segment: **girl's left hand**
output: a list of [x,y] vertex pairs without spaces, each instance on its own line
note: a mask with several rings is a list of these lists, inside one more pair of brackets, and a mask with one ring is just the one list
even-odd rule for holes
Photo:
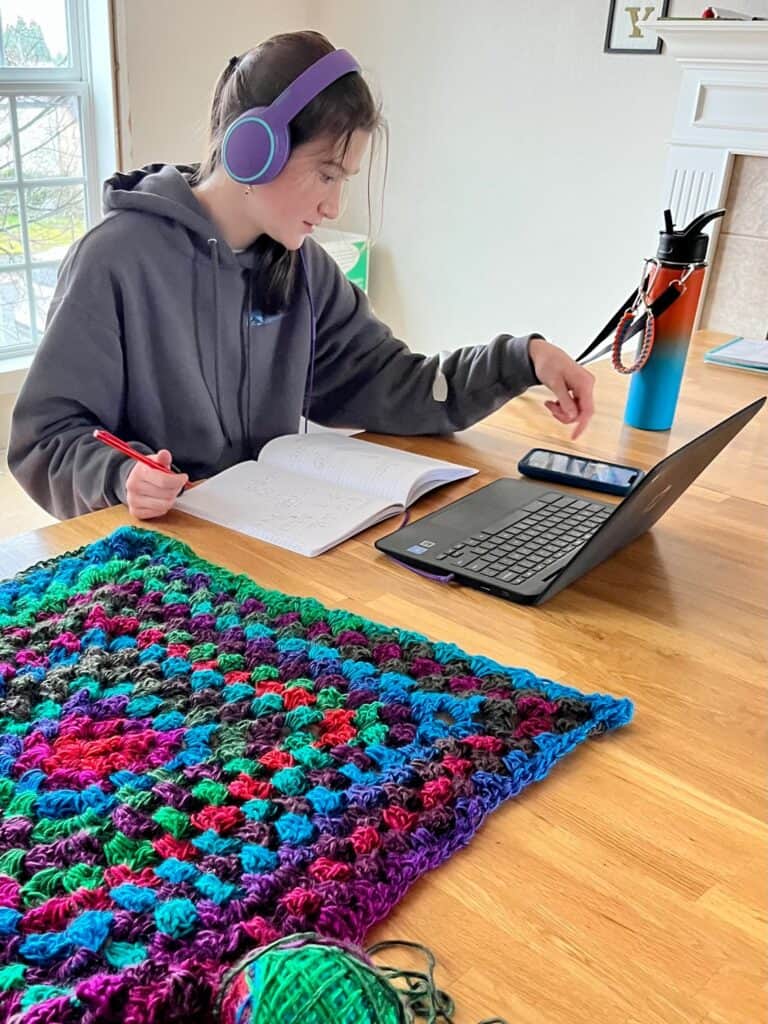
[[533,338],[529,344],[529,354],[538,380],[555,395],[555,400],[546,401],[545,405],[555,419],[564,424],[576,424],[571,436],[574,440],[584,431],[594,412],[593,393],[595,379],[592,373],[575,362],[565,351],[541,338]]

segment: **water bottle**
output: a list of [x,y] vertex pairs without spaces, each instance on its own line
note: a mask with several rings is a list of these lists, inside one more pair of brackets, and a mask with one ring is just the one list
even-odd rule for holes
[[665,230],[661,231],[656,260],[648,261],[656,266],[649,276],[647,293],[644,297],[646,308],[671,287],[680,293],[673,303],[654,319],[653,331],[648,330],[644,344],[651,349],[646,361],[640,360],[640,368],[633,372],[625,413],[625,421],[629,426],[646,430],[668,430],[673,422],[689,345],[697,310],[706,266],[706,256],[709,238],[702,229],[714,219],[724,216],[725,209],[703,212],[682,230],[675,230],[670,210],[665,210]]

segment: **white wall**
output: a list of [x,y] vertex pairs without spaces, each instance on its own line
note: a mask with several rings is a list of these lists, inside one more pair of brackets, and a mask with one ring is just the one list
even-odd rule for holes
[[[161,160],[190,161],[200,157],[212,84],[227,59],[270,33],[303,27],[317,28],[358,57],[383,100],[392,135],[384,227],[372,257],[372,298],[377,311],[414,349],[430,352],[488,339],[496,333],[538,331],[574,351],[587,343],[636,284],[643,256],[654,254],[661,222],[662,175],[681,75],[672,56],[603,54],[608,0],[530,2],[526,0],[480,0],[471,6],[460,0],[219,0],[217,19],[211,19],[209,0],[122,0],[123,117],[131,116],[124,165]],[[361,191],[354,192],[342,226],[365,231],[367,216]],[[677,0],[671,14],[700,14],[702,0]],[[740,8],[768,14],[768,0],[740,0]]]
[[[536,3],[525,0],[484,0],[471,6],[457,0],[390,0],[386,3],[326,0],[321,21],[334,43],[355,53],[381,86],[391,131],[390,166],[383,231],[372,258],[372,298],[377,310],[413,347],[431,351],[483,340],[498,332],[539,331],[573,351],[585,345],[637,284],[643,256],[654,254],[661,221],[660,202],[666,143],[671,128],[679,83],[679,70],[671,56],[603,54],[608,0]],[[366,218],[350,206],[350,227],[363,228]]]
[[238,55],[272,34],[306,28],[311,0],[115,0],[119,72],[119,97],[123,170],[154,162],[193,162],[200,159],[204,147],[211,98],[215,81],[231,56]]

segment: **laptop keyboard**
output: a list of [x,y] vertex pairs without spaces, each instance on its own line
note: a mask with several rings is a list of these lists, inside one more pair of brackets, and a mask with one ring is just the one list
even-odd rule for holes
[[558,492],[548,492],[531,501],[488,530],[479,532],[435,556],[449,568],[461,568],[510,584],[521,583],[563,557],[574,553],[586,543],[612,512],[612,508]]

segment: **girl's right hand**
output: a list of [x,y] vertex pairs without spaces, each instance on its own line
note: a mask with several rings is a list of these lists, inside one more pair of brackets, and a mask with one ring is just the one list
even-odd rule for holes
[[[169,474],[156,470],[137,462],[129,473],[126,483],[127,506],[131,514],[140,519],[157,518],[167,513],[173,505],[177,496],[188,482],[187,474]],[[148,457],[162,466],[170,468],[172,461],[171,453],[164,449]]]

